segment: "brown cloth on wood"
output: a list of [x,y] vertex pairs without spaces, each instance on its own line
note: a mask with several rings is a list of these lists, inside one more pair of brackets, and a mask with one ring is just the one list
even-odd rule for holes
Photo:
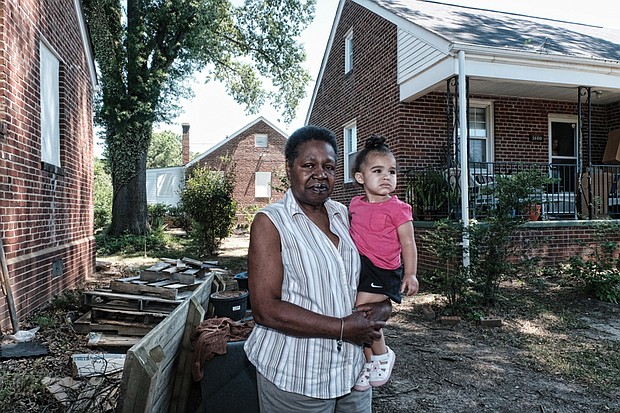
[[224,355],[227,351],[227,342],[240,341],[247,339],[255,325],[254,321],[248,321],[244,323],[238,323],[227,317],[217,317],[205,320],[198,325],[194,331],[190,339],[194,354],[194,358],[192,368],[192,376],[195,381],[200,381],[203,375],[203,371],[202,367],[204,363],[210,360],[216,355]]

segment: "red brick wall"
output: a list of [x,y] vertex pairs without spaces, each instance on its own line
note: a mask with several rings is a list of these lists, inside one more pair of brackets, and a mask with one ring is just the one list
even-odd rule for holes
[[[596,239],[597,228],[594,222],[565,222],[559,223],[554,223],[554,226],[545,226],[533,225],[522,228],[515,236],[515,241],[524,257],[540,259],[540,265],[556,268],[562,264],[567,264],[572,256],[579,256],[586,258],[591,258],[594,247],[601,244]],[[424,240],[424,235],[433,229],[429,223],[417,223],[415,228],[416,234],[416,241],[419,253],[419,272],[423,274],[435,269],[441,270],[434,255],[428,249],[427,244]],[[605,241],[615,241],[620,244],[620,233]]]
[[[283,197],[283,193],[277,191],[273,188],[280,186],[278,176],[283,176],[285,163],[284,154],[284,148],[287,138],[261,119],[260,121],[246,129],[200,160],[197,164],[213,170],[226,170],[223,159],[232,159],[235,184],[233,196],[238,205],[237,216],[238,220],[243,220],[243,209],[254,206],[261,207],[266,205]],[[271,172],[272,182],[271,198],[255,198],[255,172]],[[255,134],[266,134],[268,138],[268,148],[255,148]]]
[[[447,137],[445,92],[430,93],[412,102],[399,102],[399,90],[396,77],[397,33],[394,25],[357,4],[346,1],[341,16],[311,110],[308,123],[329,128],[336,133],[341,151],[343,147],[343,126],[356,120],[359,149],[370,134],[377,133],[386,136],[399,164],[397,196],[404,198],[405,170],[444,163]],[[495,161],[548,162],[548,118],[549,114],[564,115],[578,115],[577,103],[498,96],[485,96],[472,93],[471,99],[492,100],[494,107]],[[589,242],[593,232],[589,227],[571,226],[557,228],[533,229],[529,234],[548,237],[552,242],[537,251],[552,263],[561,262],[576,253],[583,253],[588,249],[577,243],[577,239]],[[620,127],[620,103],[608,105],[592,105],[592,161],[600,164],[609,130]],[[340,157],[333,198],[347,204],[352,196],[363,192],[353,183],[343,183],[342,153]],[[349,29],[353,29],[354,59],[352,72],[344,73],[344,39]],[[418,237],[420,244],[420,266],[423,271],[434,265],[435,261],[424,249],[423,241]],[[530,134],[545,136],[543,142],[529,142]],[[582,151],[586,153],[588,137],[584,137]],[[420,235],[424,230],[421,223],[415,228]]]
[[[6,125],[7,135],[0,138],[0,233],[4,246],[16,309],[20,318],[64,290],[74,287],[93,271],[94,263],[93,215],[92,190],[93,168],[92,86],[73,0],[5,0],[0,5],[0,123]],[[39,53],[39,40],[45,40],[57,54],[61,63],[60,78],[60,112],[61,172],[53,173],[43,169],[41,163]],[[2,328],[10,327],[9,311],[5,299],[1,299],[0,306]],[[61,277],[52,277],[52,263],[61,259],[63,268]]]
[[[400,169],[396,194],[404,199],[406,178],[404,173],[409,169],[444,163],[447,137],[445,92],[430,93],[412,102],[400,102],[396,75],[397,35],[396,26],[355,3],[346,1],[317,92],[308,123],[326,127],[335,132],[339,140],[339,148],[343,149],[343,126],[352,121],[356,121],[359,149],[372,133],[384,134],[395,155]],[[577,103],[511,97],[477,95],[473,92],[469,98],[493,101],[494,107],[495,161],[548,162],[548,115],[578,115]],[[592,163],[601,163],[609,129],[620,126],[620,104],[592,106]],[[340,153],[339,166],[333,198],[347,204],[351,197],[361,193],[361,189],[353,183],[343,183],[343,159]],[[349,29],[353,29],[354,59],[352,72],[344,73],[344,39]],[[545,136],[543,142],[529,142],[530,134]],[[582,151],[587,154],[587,136],[584,136]]]

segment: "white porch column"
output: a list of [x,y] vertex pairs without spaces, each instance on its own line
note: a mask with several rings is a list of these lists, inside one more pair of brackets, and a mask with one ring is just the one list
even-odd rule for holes
[[[458,51],[458,71],[459,121],[459,146],[461,173],[460,175],[462,220],[464,228],[469,229],[469,179],[467,133],[468,135],[467,110],[466,69],[465,58],[465,51]],[[465,267],[469,267],[469,238],[466,231],[463,236],[463,245],[464,249],[463,264]]]

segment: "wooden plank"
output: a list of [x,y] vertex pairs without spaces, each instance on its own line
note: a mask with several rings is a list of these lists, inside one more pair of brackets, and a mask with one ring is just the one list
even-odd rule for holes
[[185,257],[184,256],[181,261],[187,264],[200,268],[203,264],[203,262],[201,261]]
[[191,295],[191,292],[184,292],[178,293],[176,299],[172,300],[148,295],[119,293],[108,290],[96,290],[92,291],[84,292],[84,303],[91,308],[131,309],[164,313],[169,313]]
[[[140,336],[121,336],[101,333],[97,335],[94,339],[88,341],[87,346],[91,348],[129,348],[133,346],[143,338]],[[127,358],[125,361],[124,369],[127,368]]]
[[166,262],[160,261],[150,267],[146,268],[146,271],[157,272],[161,272],[161,271],[170,267],[171,267],[171,264]]
[[172,395],[170,413],[183,413],[186,411],[188,398],[192,381],[191,373],[193,361],[193,354],[191,346],[191,335],[200,323],[204,320],[205,310],[196,298],[192,297],[190,300],[187,319],[184,330],[178,366],[176,370],[176,376],[174,389]]
[[[170,315],[128,351],[124,373],[122,378],[120,404],[118,411],[129,413],[139,413],[146,412],[150,413],[167,412],[170,408],[177,366],[182,349],[181,345],[191,300],[190,298],[177,307]],[[204,307],[210,293],[213,276],[208,276],[192,295]]]
[[[98,332],[126,336],[131,336],[142,337],[152,330],[153,326],[151,325],[125,325],[101,323],[91,320],[91,312],[89,311],[73,323],[73,327],[76,333],[81,334],[88,334],[92,332]],[[135,342],[131,344],[132,346]]]
[[118,292],[134,294],[147,294],[173,300],[177,298],[178,289],[167,289],[161,288],[159,287],[171,283],[167,280],[164,284],[160,282],[147,285],[143,285],[119,281],[113,279],[110,283],[110,289],[115,292]]
[[145,270],[144,270],[140,272],[140,280],[151,282],[157,281],[168,278],[168,274],[161,272],[156,272]]

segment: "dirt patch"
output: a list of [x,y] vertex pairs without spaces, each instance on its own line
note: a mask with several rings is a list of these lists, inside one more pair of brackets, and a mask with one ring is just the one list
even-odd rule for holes
[[[463,319],[455,326],[443,326],[438,319],[445,306],[441,296],[424,291],[415,297],[405,298],[402,304],[394,305],[393,314],[385,330],[387,343],[394,349],[397,359],[391,380],[386,385],[373,390],[373,411],[377,413],[410,412],[464,413],[505,412],[571,413],[594,412],[620,412],[620,310],[619,306],[580,296],[569,287],[562,286],[560,277],[537,277],[532,279],[507,282],[502,285],[502,296],[497,305],[483,314],[498,317],[503,321],[501,327],[482,327],[475,317]],[[227,241],[222,247],[222,255],[245,256],[247,252],[247,234]]]
[[[546,296],[553,306],[511,315],[511,305],[495,307],[495,313],[503,316],[502,327],[483,327],[473,321],[463,321],[452,327],[442,326],[437,319],[428,320],[421,309],[440,300],[437,296],[422,294],[395,306],[392,318],[385,330],[387,343],[396,351],[397,359],[391,380],[384,386],[374,390],[374,412],[410,412],[414,411],[451,412],[545,412],[568,413],[620,411],[620,394],[616,377],[620,363],[615,329],[610,333],[610,326],[618,322],[618,307],[583,298],[569,302],[561,300],[561,296]],[[526,286],[522,286],[512,293],[538,296]],[[592,380],[591,375],[607,376]],[[592,369],[591,374],[583,373],[583,369]],[[580,314],[589,314],[580,318]]]
[[[393,315],[385,329],[387,344],[396,352],[396,364],[390,382],[373,390],[373,410],[377,413],[410,412],[465,413],[528,412],[547,413],[620,412],[620,310],[618,306],[580,296],[569,287],[561,285],[560,276],[507,282],[502,285],[502,295],[497,305],[483,314],[502,318],[501,327],[482,327],[474,316],[453,326],[442,325],[438,319],[445,309],[441,296],[431,293],[422,285],[421,293],[394,306]],[[5,396],[0,391],[0,399],[11,403],[0,407],[0,411],[13,412],[65,411],[43,388],[17,385],[16,377],[26,377],[34,384],[39,374],[54,377],[69,376],[68,359],[71,354],[89,351],[85,347],[87,339],[74,333],[65,313],[56,315],[42,313],[40,317],[58,317],[60,321],[54,328],[41,329],[40,337],[49,346],[50,355],[44,358],[0,361],[0,388],[12,388]],[[247,233],[225,239],[216,258],[234,274],[245,270],[248,240]],[[138,267],[151,264],[154,260],[140,259],[121,261],[105,257],[110,263],[107,269],[102,267],[87,283],[92,287],[104,285],[121,274],[131,275]],[[200,412],[200,389],[197,383],[192,389],[189,413]]]

